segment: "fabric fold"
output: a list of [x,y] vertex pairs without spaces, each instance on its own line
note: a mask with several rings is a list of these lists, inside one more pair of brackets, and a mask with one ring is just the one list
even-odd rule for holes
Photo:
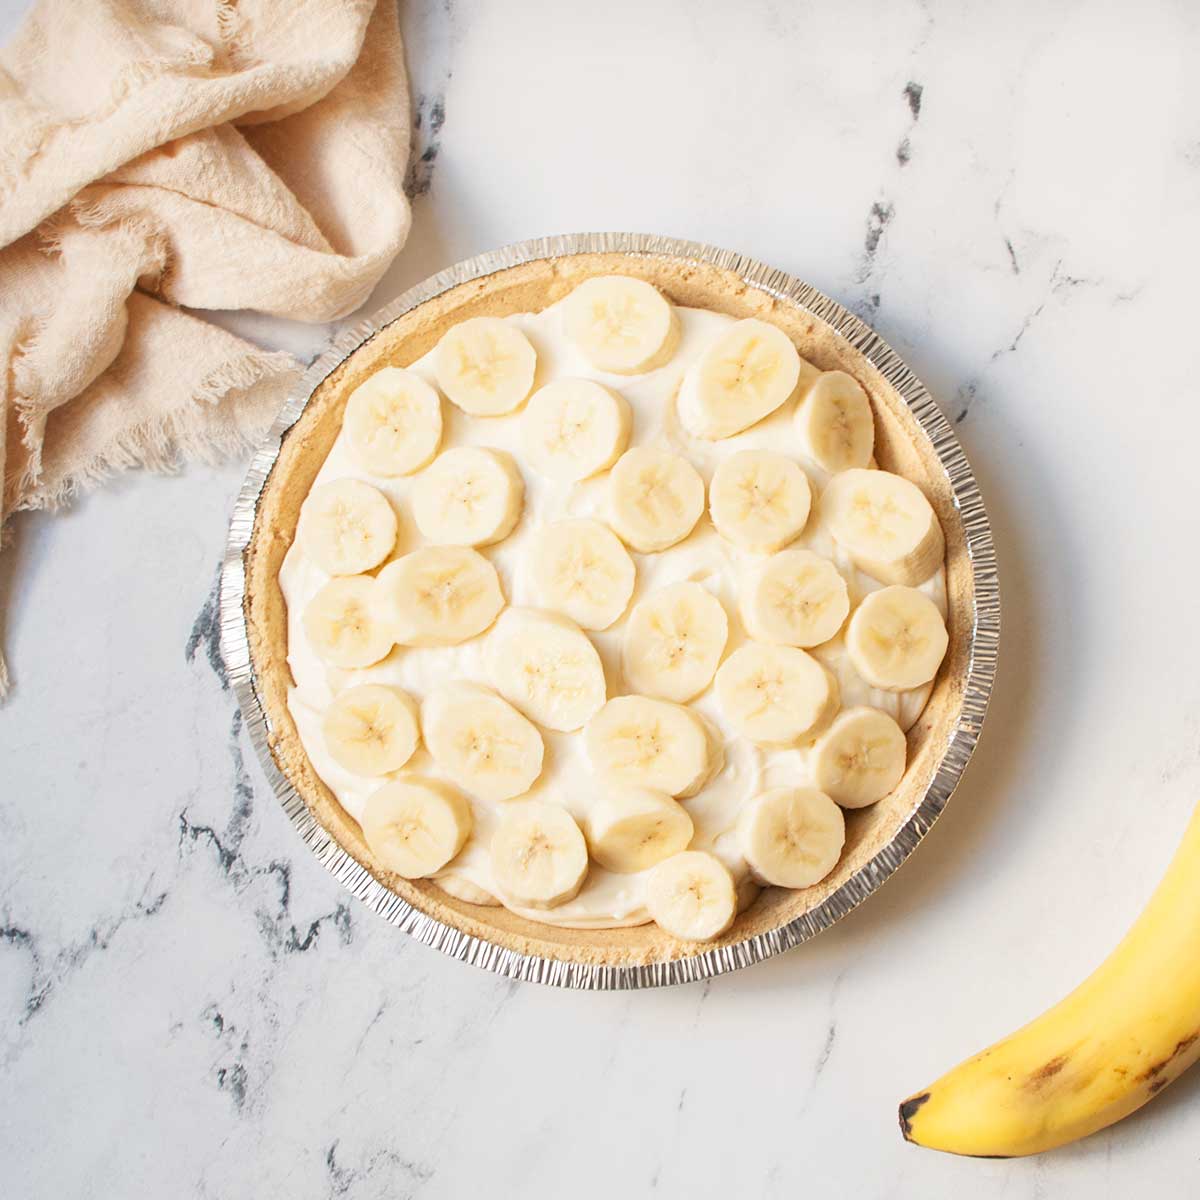
[[411,215],[403,185],[410,141],[408,99],[396,4],[383,0],[256,0],[200,5],[184,0],[90,0],[39,0],[0,57],[0,462],[4,463],[0,523],[20,509],[51,507],[133,465],[168,471],[183,461],[242,453],[264,433],[302,368],[291,356],[263,350],[182,309],[247,309],[304,321],[330,321],[364,302],[407,237]]

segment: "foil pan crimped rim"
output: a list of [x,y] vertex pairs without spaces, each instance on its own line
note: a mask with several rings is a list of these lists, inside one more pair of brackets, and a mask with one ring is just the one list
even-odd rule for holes
[[[456,264],[413,287],[377,313],[341,333],[301,377],[255,455],[234,508],[221,575],[220,630],[222,655],[253,746],[276,795],[301,837],[325,867],[364,904],[418,940],[450,956],[510,978],[578,989],[619,990],[674,984],[710,978],[772,957],[827,929],[878,889],[914,850],[946,806],[977,744],[995,678],[1000,626],[1000,595],[992,532],[978,485],[953,429],[919,379],[883,339],[847,309],[797,278],[737,253],[698,243],[649,234],[592,233],[545,237],[510,245]],[[919,804],[889,843],[817,908],[769,932],[677,959],[646,964],[596,965],[525,954],[464,933],[418,910],[377,881],[326,832],[274,760],[268,741],[270,722],[259,697],[250,656],[245,614],[245,558],[262,490],[281,449],[283,437],[303,411],[315,387],[354,350],[405,312],[461,283],[535,260],[597,252],[624,253],[704,262],[734,272],[751,285],[816,316],[862,353],[900,394],[929,438],[949,481],[962,520],[974,581],[974,608],[969,662],[961,710],[936,772]]]

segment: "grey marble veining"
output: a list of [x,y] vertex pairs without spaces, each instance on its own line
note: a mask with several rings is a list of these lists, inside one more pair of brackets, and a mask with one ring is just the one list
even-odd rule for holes
[[[456,2],[404,6],[416,117],[413,237],[371,301],[374,308],[447,263],[518,238],[583,229],[644,229],[735,247],[807,279],[865,317],[910,361],[954,420],[987,497],[997,537],[1006,611],[1001,673],[981,750],[944,819],[895,879],[841,925],[787,956],[708,984],[640,994],[575,994],[510,984],[416,946],[358,905],[301,847],[262,779],[241,727],[216,646],[212,587],[241,466],[124,478],[63,514],[22,516],[0,564],[16,693],[0,714],[0,1129],[5,1196],[388,1197],[675,1195],[1078,1198],[1143,1193],[1181,1200],[1193,1193],[1200,1078],[1187,1078],[1121,1127],[1040,1161],[958,1161],[905,1146],[894,1125],[897,1100],[1058,998],[1098,963],[1146,900],[1200,791],[1200,631],[1186,613],[1197,592],[1195,457],[1200,421],[1190,350],[1200,239],[1200,14],[1185,3],[1059,5],[958,3],[570,5]],[[249,336],[312,357],[333,332],[247,316],[220,318]],[[24,5],[0,0],[0,34]]]

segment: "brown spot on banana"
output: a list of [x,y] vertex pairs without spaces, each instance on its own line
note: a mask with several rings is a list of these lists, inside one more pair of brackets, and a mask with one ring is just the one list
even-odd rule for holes
[[[1168,1056],[1147,1068],[1139,1077],[1140,1080],[1155,1080],[1177,1059],[1187,1052],[1200,1038],[1200,1032],[1196,1032],[1179,1041]],[[1168,1081],[1164,1080],[1150,1090],[1152,1094]]]
[[899,1122],[902,1133],[906,1140],[911,1140],[912,1127],[911,1120],[916,1113],[930,1098],[930,1093],[926,1092],[909,1098],[899,1106]]
[[1069,1061],[1069,1055],[1061,1054],[1049,1060],[1035,1071],[1031,1073],[1027,1081],[1026,1086],[1034,1090],[1039,1089],[1065,1068]]

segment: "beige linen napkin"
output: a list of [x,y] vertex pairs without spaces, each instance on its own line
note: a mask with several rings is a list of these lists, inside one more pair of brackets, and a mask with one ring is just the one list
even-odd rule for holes
[[[247,309],[308,321],[330,321],[360,306],[406,238],[411,218],[403,187],[409,144],[407,93],[395,0],[39,0],[11,43],[0,51],[0,463],[4,464],[0,523],[19,509],[53,507],[115,471],[139,464],[166,470],[184,458],[213,458],[249,447],[264,431],[301,367],[289,355],[267,352],[178,308]],[[0,695],[8,686],[0,656]]]

